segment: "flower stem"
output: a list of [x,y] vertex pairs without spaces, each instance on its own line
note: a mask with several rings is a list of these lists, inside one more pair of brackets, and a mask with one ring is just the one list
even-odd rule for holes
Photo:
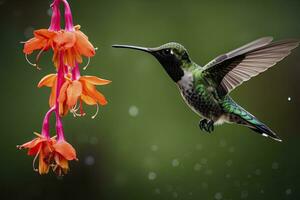
[[60,20],[61,16],[59,7],[60,1],[61,0],[54,0],[52,4],[51,5],[52,10],[51,23],[49,29],[50,30],[55,31],[59,31],[60,29]]
[[55,109],[55,106],[53,106],[53,107],[49,109],[49,110],[46,114],[44,118],[42,127],[42,131],[41,135],[49,139],[50,137],[49,122],[51,114]]
[[65,30],[70,31],[74,31],[74,28],[72,14],[71,9],[68,2],[66,1],[68,0],[62,0],[63,4],[64,2],[65,10]]
[[64,134],[62,122],[59,113],[59,96],[61,88],[65,80],[64,76],[65,74],[64,66],[65,68],[63,57],[64,59],[64,54],[63,52],[59,52],[59,63],[57,75],[57,80],[56,97],[56,104],[55,108],[56,116],[56,130],[58,138],[56,139],[60,140],[64,140]]

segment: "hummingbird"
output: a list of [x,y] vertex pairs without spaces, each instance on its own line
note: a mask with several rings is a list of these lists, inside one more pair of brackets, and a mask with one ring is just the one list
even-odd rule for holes
[[266,70],[290,54],[291,50],[295,48],[299,45],[299,41],[290,39],[273,42],[273,37],[263,37],[247,44],[241,47],[218,56],[214,59],[205,65],[201,66],[194,62],[189,55],[187,49],[181,44],[174,42],[167,43],[155,48],[151,48],[128,45],[114,45],[111,47],[120,48],[127,48],[146,52],[154,56],[162,66],[169,76],[176,84],[186,104],[196,113],[201,117],[198,125],[201,130],[210,133],[214,131],[214,126],[225,123],[233,123],[245,126],[262,135],[262,136],[269,137],[277,141],[283,141],[271,129],[239,105],[229,96],[230,92],[246,81]]

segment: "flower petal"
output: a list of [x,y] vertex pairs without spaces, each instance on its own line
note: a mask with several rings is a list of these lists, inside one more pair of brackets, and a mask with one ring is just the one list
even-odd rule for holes
[[97,103],[98,102],[91,97],[83,94],[81,94],[81,100],[85,102],[87,105],[96,105]]
[[54,31],[50,31],[47,29],[38,29],[40,30],[36,30],[34,31],[34,35],[36,38],[45,39],[51,39],[58,33]]
[[91,43],[89,41],[86,35],[79,30],[77,30],[75,31],[76,39],[75,48],[77,49],[79,53],[87,57],[91,57],[95,55],[95,49]]
[[42,39],[34,38],[33,38],[29,40],[24,44],[23,53],[27,54],[31,54],[34,50],[41,49],[42,49],[47,45],[47,41]]
[[51,93],[49,99],[49,107],[53,107],[55,105],[56,101],[56,84],[57,80],[55,78],[53,85],[51,89]]
[[97,91],[95,86],[86,82],[85,81],[84,87],[84,91],[85,89],[86,94],[95,100],[101,105],[106,105],[107,103],[107,101],[104,95],[101,93]]
[[110,80],[102,79],[98,77],[94,76],[83,76],[79,78],[81,79],[79,80],[83,80],[86,81],[91,84],[96,85],[106,85],[112,82]]
[[82,85],[80,81],[79,81],[76,80],[71,82],[67,89],[67,104],[69,108],[72,108],[76,103],[78,99],[82,92]]
[[42,148],[39,154],[39,170],[38,170],[41,175],[43,174],[47,174],[49,171],[49,163],[46,162],[49,155],[47,155],[47,153],[43,151],[43,150]]
[[68,82],[70,81],[65,81],[61,88],[60,93],[58,98],[59,106],[59,113],[60,115],[64,115],[65,113],[65,106],[67,98],[66,91],[70,83]]
[[74,32],[64,31],[59,33],[53,38],[53,39],[56,44],[60,50],[65,50],[70,48],[73,47],[76,41],[76,38]]
[[72,146],[72,145],[67,142],[63,140],[64,141],[59,141],[55,144],[53,146],[54,150],[66,159],[69,160],[77,160],[76,153],[75,149]]
[[39,84],[38,82],[38,87],[40,88],[44,86],[49,87],[53,87],[55,82],[56,82],[56,79],[57,75],[55,74],[49,74],[45,76],[40,80]]

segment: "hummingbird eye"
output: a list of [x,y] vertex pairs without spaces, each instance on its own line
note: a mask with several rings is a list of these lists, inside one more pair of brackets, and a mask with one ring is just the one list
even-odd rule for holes
[[164,49],[163,52],[163,54],[168,55],[172,54],[171,53],[171,50],[169,49]]

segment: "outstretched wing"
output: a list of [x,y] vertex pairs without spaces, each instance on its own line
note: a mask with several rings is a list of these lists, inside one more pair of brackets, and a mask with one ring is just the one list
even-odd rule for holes
[[223,96],[227,94],[240,85],[244,82],[264,71],[271,67],[288,55],[290,54],[291,50],[295,48],[299,45],[299,41],[295,40],[284,40],[271,43],[273,37],[265,37],[254,41],[239,48],[219,56],[204,66],[203,76],[207,79],[209,79],[215,83],[218,91],[219,95]]

